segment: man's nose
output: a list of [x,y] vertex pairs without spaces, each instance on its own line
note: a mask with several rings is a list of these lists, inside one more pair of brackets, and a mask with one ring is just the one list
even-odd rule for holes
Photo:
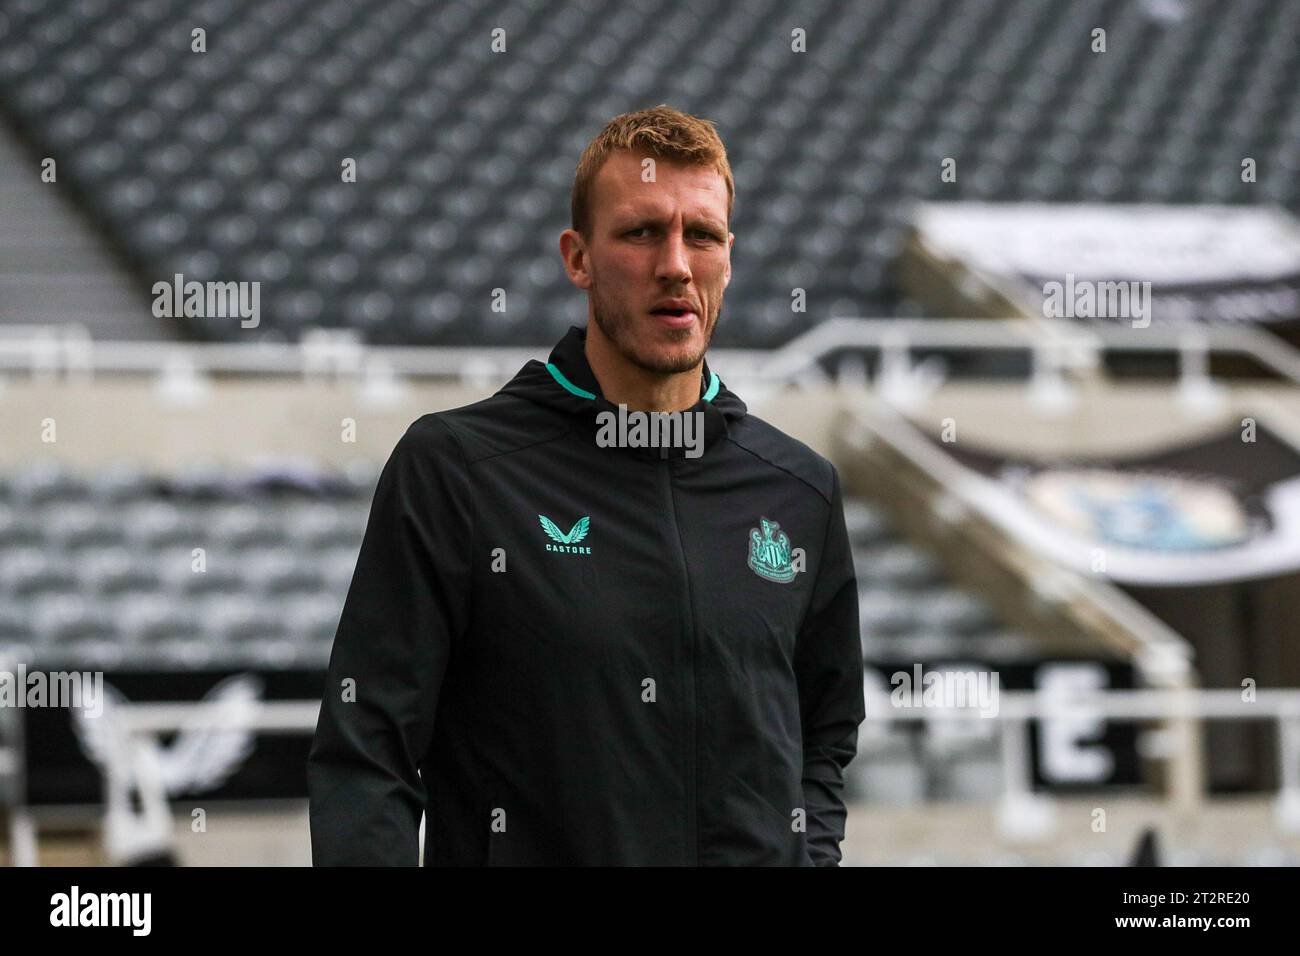
[[685,282],[690,280],[691,276],[685,243],[680,233],[669,232],[661,246],[657,272],[659,278],[675,282]]

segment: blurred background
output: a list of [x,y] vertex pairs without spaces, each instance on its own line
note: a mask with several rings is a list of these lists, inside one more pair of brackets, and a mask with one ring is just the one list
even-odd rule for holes
[[[0,707],[0,861],[15,864],[309,864],[304,765],[330,649],[380,467],[410,421],[487,396],[587,316],[557,254],[582,147],[614,115],[664,102],[717,123],[736,176],[734,273],[709,361],[754,412],[819,449],[841,470],[857,563],[868,714],[847,782],[846,864],[1267,865],[1300,863],[1300,118],[1300,3],[1295,0],[863,0],[859,2],[414,2],[379,0],[6,0],[0,21],[0,670],[103,672],[106,713],[90,727],[67,708]],[[996,714],[897,705],[900,681],[927,673],[997,676]]]

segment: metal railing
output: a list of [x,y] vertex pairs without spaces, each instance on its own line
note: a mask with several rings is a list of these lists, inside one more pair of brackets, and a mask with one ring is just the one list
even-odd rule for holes
[[[998,811],[1000,834],[1011,840],[1048,840],[1056,826],[1052,796],[1034,791],[1028,731],[1030,721],[1094,719],[1169,722],[1219,720],[1269,720],[1279,726],[1277,751],[1280,785],[1275,798],[1275,823],[1283,833],[1300,833],[1300,691],[1263,689],[1251,701],[1235,690],[1114,690],[1056,696],[1032,691],[1005,691],[998,695],[995,715],[983,716],[977,707],[896,707],[887,694],[867,693],[866,723],[887,729],[895,723],[919,722],[928,726],[936,722],[993,722],[999,742],[1002,788]],[[121,703],[114,712],[132,745],[123,751],[122,763],[104,768],[108,781],[105,818],[116,826],[128,825],[133,815],[128,797],[132,787],[138,788],[145,815],[167,806],[165,790],[148,757],[158,736],[197,728],[268,733],[314,733],[320,704],[313,700],[245,703],[235,711],[220,703]],[[1180,812],[1194,813],[1198,804],[1181,805],[1171,789],[1164,794]],[[1177,747],[1168,759],[1181,760]],[[34,839],[29,860],[35,860]],[[870,754],[870,743],[861,751]]]
[[[1165,690],[1112,690],[1056,696],[1030,691],[1009,691],[998,694],[996,715],[982,716],[978,707],[901,707],[893,705],[888,694],[867,693],[867,720],[887,732],[890,724],[921,722],[929,733],[931,723],[955,721],[962,723],[993,721],[996,726],[1003,783],[997,818],[1001,835],[1012,840],[1048,839],[1055,827],[1052,797],[1034,791],[1028,729],[1030,721],[1097,719],[1128,722],[1194,723],[1197,734],[1206,720],[1264,720],[1276,723],[1279,788],[1274,801],[1274,818],[1279,830],[1289,834],[1300,833],[1300,690],[1258,689],[1253,699],[1246,699],[1241,691],[1185,689]],[[1194,814],[1201,800],[1183,801],[1175,788],[1166,789],[1165,794],[1178,812]],[[1166,758],[1173,765],[1187,757],[1183,747],[1174,746]],[[1172,767],[1170,776],[1177,779],[1179,772]]]
[[[5,811],[8,824],[8,840],[11,863],[16,866],[34,866],[37,862],[36,830],[26,805],[26,763],[23,712],[20,707],[0,706],[0,805]],[[0,672],[12,676],[16,671],[7,659],[0,657]],[[26,688],[16,688],[21,694]]]
[[[905,355],[913,349],[976,351],[1023,349],[1032,356],[1035,374],[1050,374],[1061,369],[1094,370],[1107,351],[1178,353],[1185,375],[1199,376],[1207,353],[1245,355],[1289,382],[1300,383],[1300,352],[1266,331],[1245,326],[1152,326],[1138,330],[1122,326],[1041,319],[937,319],[837,317],[822,321],[776,350],[714,348],[709,354],[711,363],[738,381],[784,382],[826,377],[817,364],[830,353],[848,349],[880,349],[892,355]],[[0,325],[0,372],[24,372],[37,376],[190,373],[198,375],[264,375],[362,377],[384,374],[461,381],[499,382],[531,358],[545,358],[547,347],[473,346],[377,346],[365,344],[353,329],[313,329],[295,343],[135,341],[95,340],[85,324],[62,325]]]

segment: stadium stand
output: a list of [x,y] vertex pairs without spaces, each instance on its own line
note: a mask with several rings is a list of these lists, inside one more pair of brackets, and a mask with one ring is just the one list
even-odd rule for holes
[[[1288,551],[1255,580],[1156,592],[1113,553],[1111,576],[1055,569],[977,507],[981,480],[966,458],[1039,455],[1045,468],[1090,456],[1108,467],[1152,448],[1217,464],[1235,455],[1240,416],[1257,416],[1270,454],[1295,449],[1300,352],[1247,330],[1212,328],[1194,341],[1159,322],[1148,333],[1048,322],[935,323],[934,315],[1032,316],[1036,306],[989,294],[963,262],[908,256],[930,238],[915,214],[952,216],[953,201],[1074,203],[1076,211],[1153,202],[1187,206],[1213,227],[1223,207],[1300,209],[1300,3],[1194,0],[881,0],[867,4],[655,0],[634,4],[529,0],[498,9],[467,2],[260,0],[10,0],[0,12],[0,209],[0,391],[11,423],[59,419],[60,444],[47,448],[30,428],[0,432],[0,657],[7,666],[102,669],[160,749],[210,696],[246,674],[265,682],[266,702],[300,709],[262,714],[256,751],[203,793],[216,800],[301,798],[305,737],[364,529],[379,462],[415,416],[480,398],[583,316],[556,250],[578,151],[611,115],[663,101],[717,121],[736,173],[734,276],[710,359],[757,413],[828,453],[841,468],[858,581],[865,691],[878,702],[901,670],[998,670],[1010,713],[1058,677],[1123,692],[1201,690],[1208,745],[1162,713],[1071,722],[1019,717],[955,728],[896,715],[865,721],[850,772],[848,862],[1123,865],[1146,824],[1161,826],[1169,864],[1300,862],[1300,736],[1285,702],[1262,707],[1257,728],[1224,703],[1246,672],[1293,688],[1300,659],[1282,639],[1300,578]],[[19,768],[23,728],[0,725],[0,803],[91,806],[111,774],[60,715],[33,712]],[[179,274],[188,280],[261,283],[261,324],[246,329],[226,315],[151,316],[149,290]],[[187,862],[300,861],[305,823],[296,805],[271,822],[249,813],[217,860],[210,845],[174,835]],[[1062,831],[1013,847],[1017,812],[1031,825],[1048,791],[1061,817],[1085,818],[1101,792],[1121,820],[1103,848]],[[1197,801],[1181,832],[1147,803],[1198,800],[1216,787],[1248,793],[1254,802]],[[1086,765],[1091,749],[1112,763],[1084,780],[1052,775],[1061,749]],[[345,463],[338,422],[359,420],[363,457]],[[32,821],[15,815],[13,856],[36,854]],[[954,409],[961,411],[962,447],[936,437]],[[1247,355],[1259,376],[1210,381]],[[850,440],[830,420],[845,410],[861,416]],[[253,459],[292,452],[304,463],[263,468]],[[38,181],[44,159],[57,161],[58,190]],[[1150,666],[1152,649],[1170,653],[1174,677]],[[1258,162],[1258,182],[1239,176],[1245,156]],[[961,175],[945,182],[940,164],[956,156]],[[807,311],[792,310],[791,290],[807,290]],[[790,49],[798,27],[816,56]],[[1106,28],[1106,52],[1089,48],[1096,27]],[[172,724],[147,709],[176,704]]]
[[[146,287],[172,279],[261,281],[265,319],[255,331],[200,317],[186,320],[192,337],[296,340],[307,326],[348,327],[377,343],[542,345],[579,318],[553,243],[564,226],[574,158],[602,122],[634,103],[668,102],[714,119],[727,139],[737,182],[735,274],[716,344],[755,347],[780,345],[825,316],[915,314],[891,269],[906,239],[912,200],[1272,203],[1300,213],[1300,57],[1300,6],[1293,3],[1095,0],[1061,4],[1029,0],[883,0],[869,4],[805,3],[795,12],[775,0],[741,4],[671,0],[633,4],[536,0],[502,9],[452,2],[265,0],[81,0],[67,5],[15,0],[0,15],[0,104],[38,157],[49,157]],[[791,52],[793,28],[803,28],[816,57]],[[961,157],[956,182],[942,182],[937,172],[946,157]],[[1258,161],[1259,181],[1248,185],[1238,175],[1244,155]],[[1088,39],[1098,25],[1107,29],[1107,52],[1093,52]],[[808,311],[790,309],[792,288],[808,290]],[[357,182],[340,181],[344,158],[357,160]],[[489,308],[498,287],[510,294],[505,313]],[[505,29],[506,53],[492,52],[492,29]],[[206,52],[192,52],[194,28],[206,29]]]
[[[0,452],[0,603],[6,652],[19,660],[103,667],[106,681],[132,701],[198,701],[231,675],[252,672],[267,681],[267,702],[308,702],[315,695],[359,544],[378,462],[406,424],[422,410],[469,402],[491,388],[472,371],[412,374],[405,390],[373,407],[365,405],[367,360],[340,374],[302,348],[280,357],[275,374],[207,370],[197,403],[165,389],[172,360],[158,352],[139,369],[126,360],[134,347],[108,344],[92,353],[93,377],[37,374],[12,350],[2,357],[12,371],[5,402],[24,421],[50,416],[60,421],[60,442],[44,445],[37,430],[18,431]],[[988,569],[997,562],[940,526],[962,523],[933,476],[902,466],[900,456],[939,452],[920,431],[910,445],[886,429],[885,378],[848,407],[868,401],[879,442],[870,456],[836,439],[834,406],[853,394],[843,347],[857,340],[875,351],[900,330],[896,323],[828,325],[811,340],[770,355],[718,352],[721,371],[764,415],[838,457],[847,487],[874,495],[851,497],[845,510],[859,576],[865,680],[875,693],[888,690],[889,676],[920,662],[929,669],[997,668],[1011,693],[1034,691],[1045,667],[1081,663],[1110,688],[1137,686],[1127,651],[1096,636],[1063,643],[1072,621],[1049,608],[1015,620],[1004,615],[1007,587],[976,586],[952,573],[951,551]],[[1005,744],[989,721],[974,735],[903,722],[868,721],[847,781],[851,799],[874,810],[868,826],[944,803],[988,807],[1007,783]],[[924,431],[952,402],[963,408],[963,427],[979,448],[1014,430],[1027,447],[1055,447],[1061,420],[1036,417],[1024,382],[947,381],[913,414]],[[1091,440],[1144,448],[1153,438],[1191,440],[1207,427],[1199,418],[1180,423],[1175,403],[1153,420],[1127,414],[1132,400],[1150,404],[1150,386],[1108,387],[1083,404],[1067,444],[1079,450]],[[35,711],[30,733],[41,742],[27,791],[36,806],[94,800],[99,778],[68,728]],[[299,785],[284,775],[302,759],[302,734],[280,743],[260,735],[256,750],[216,799],[294,795]],[[992,351],[1033,347],[1012,324],[921,323],[905,333],[953,343],[960,334]],[[1158,783],[1139,770],[1137,740],[1117,719],[1105,733],[1116,767],[1099,785],[1129,791]],[[1028,607],[1053,599],[1033,564],[1015,600]],[[1285,422],[1295,391],[1282,382],[1271,386],[1272,422]],[[357,414],[364,440],[358,447],[339,443],[339,421]],[[842,383],[821,381],[823,359],[835,355]],[[239,363],[196,346],[190,361]],[[894,861],[925,857],[918,849],[893,847]],[[192,574],[195,547],[205,548],[206,571]],[[1034,759],[1039,786],[1050,787],[1040,752]],[[1254,384],[1240,399],[1259,404],[1266,391]],[[915,843],[933,846],[941,830],[922,830]],[[959,354],[961,347],[929,344],[926,353]],[[957,861],[951,846],[939,846],[933,860]],[[1094,620],[1107,620],[1099,604],[1084,610]],[[1118,843],[1107,851],[1116,862],[1129,851]],[[1099,423],[1126,420],[1119,434]],[[280,464],[255,464],[272,451]],[[982,860],[1007,850],[989,845]]]
[[[79,474],[49,462],[9,475],[0,492],[0,654],[47,669],[95,664],[112,669],[145,669],[309,666],[323,669],[365,527],[371,484],[339,474],[325,476],[330,485],[312,488],[309,477],[281,488],[253,487],[221,472],[176,480],[128,469]],[[202,548],[203,573],[194,574],[193,548]]]

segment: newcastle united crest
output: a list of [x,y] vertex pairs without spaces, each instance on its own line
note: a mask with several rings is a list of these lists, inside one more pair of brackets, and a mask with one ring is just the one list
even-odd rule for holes
[[749,568],[761,577],[779,583],[789,583],[794,579],[796,572],[791,562],[791,550],[789,536],[781,530],[778,523],[764,517],[760,519],[761,532],[758,528],[751,529],[748,563]]

